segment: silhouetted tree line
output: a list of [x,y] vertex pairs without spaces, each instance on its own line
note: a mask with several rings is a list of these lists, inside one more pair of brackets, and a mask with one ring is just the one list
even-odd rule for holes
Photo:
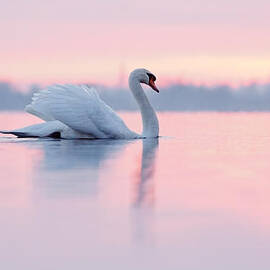
[[[226,85],[213,87],[186,85],[173,85],[161,90],[159,94],[146,89],[146,93],[155,109],[162,111],[270,111],[270,84],[260,85],[256,84],[252,84],[248,86],[244,86],[234,89]],[[31,96],[35,90],[40,88],[37,86],[33,87],[26,93],[22,93],[9,83],[4,82],[0,82],[0,110],[22,110],[31,100]],[[102,99],[113,108],[116,110],[137,110],[138,108],[132,96],[131,92],[126,89],[107,88],[100,86],[97,89]]]

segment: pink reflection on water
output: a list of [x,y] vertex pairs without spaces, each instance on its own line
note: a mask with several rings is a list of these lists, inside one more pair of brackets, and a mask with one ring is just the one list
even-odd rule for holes
[[[23,140],[0,137],[0,187],[1,199],[0,208],[5,228],[12,228],[13,235],[24,243],[27,239],[14,224],[22,220],[29,224],[25,230],[33,237],[32,241],[36,244],[41,240],[46,243],[42,251],[49,256],[55,254],[68,255],[69,260],[81,258],[81,254],[87,257],[93,251],[99,259],[114,252],[115,247],[128,257],[135,259],[141,247],[154,249],[159,254],[172,257],[171,262],[186,269],[201,269],[192,259],[204,257],[203,266],[207,269],[217,269],[221,260],[227,260],[251,263],[253,258],[267,266],[270,238],[269,228],[270,220],[270,169],[269,165],[270,153],[270,128],[267,124],[270,120],[270,113],[159,113],[161,132],[162,137],[158,140],[110,141],[101,141],[97,142],[60,140]],[[0,128],[14,128],[33,123],[33,118],[20,114],[0,114]],[[128,125],[135,130],[140,130],[141,126],[140,117],[138,113],[120,113]],[[164,266],[166,261],[150,252],[152,261],[158,261]],[[12,214],[11,208],[26,211],[17,218]],[[61,234],[61,241],[53,244],[47,239],[53,239]],[[252,259],[239,251],[244,249],[251,254]],[[208,254],[216,254],[217,262]],[[28,244],[28,249],[33,250],[35,245]],[[212,262],[216,267],[207,268]],[[181,264],[179,260],[179,250],[181,250]],[[74,240],[75,247],[68,244]],[[38,234],[41,228],[45,234]]]

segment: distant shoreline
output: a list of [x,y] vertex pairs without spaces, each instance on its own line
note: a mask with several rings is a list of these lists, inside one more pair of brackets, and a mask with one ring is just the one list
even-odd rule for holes
[[[223,85],[213,87],[178,84],[159,89],[161,90],[159,94],[153,92],[145,88],[148,97],[155,110],[160,111],[191,112],[266,112],[270,111],[270,84],[259,85],[253,84],[246,86],[242,86],[236,89]],[[9,83],[0,82],[0,111],[22,111],[26,105],[30,103],[33,94],[39,87],[35,86],[35,90],[31,89],[25,93],[18,91]],[[133,99],[131,93],[127,89],[111,88],[98,86],[97,89],[102,99],[116,111],[138,111],[137,105]]]

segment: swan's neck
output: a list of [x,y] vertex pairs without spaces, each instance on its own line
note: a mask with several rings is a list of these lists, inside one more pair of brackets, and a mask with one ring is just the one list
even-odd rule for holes
[[129,80],[129,86],[137,103],[139,106],[141,113],[143,125],[143,131],[142,136],[147,137],[158,137],[159,131],[159,125],[157,117],[155,112],[148,100],[148,99],[143,90],[140,83],[137,78],[132,78],[132,76]]

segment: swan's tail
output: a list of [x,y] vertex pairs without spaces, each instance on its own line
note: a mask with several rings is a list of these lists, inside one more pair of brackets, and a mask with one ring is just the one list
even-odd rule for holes
[[61,122],[57,121],[48,121],[50,122],[46,122],[39,124],[37,124],[26,127],[23,128],[10,131],[0,131],[0,133],[5,134],[11,134],[21,138],[38,137],[50,137],[59,138],[61,137],[61,133],[63,130],[64,126]]
[[27,138],[32,137],[36,137],[38,136],[33,136],[29,133],[24,132],[12,131],[0,131],[0,133],[5,134],[11,134],[17,136],[19,138]]

